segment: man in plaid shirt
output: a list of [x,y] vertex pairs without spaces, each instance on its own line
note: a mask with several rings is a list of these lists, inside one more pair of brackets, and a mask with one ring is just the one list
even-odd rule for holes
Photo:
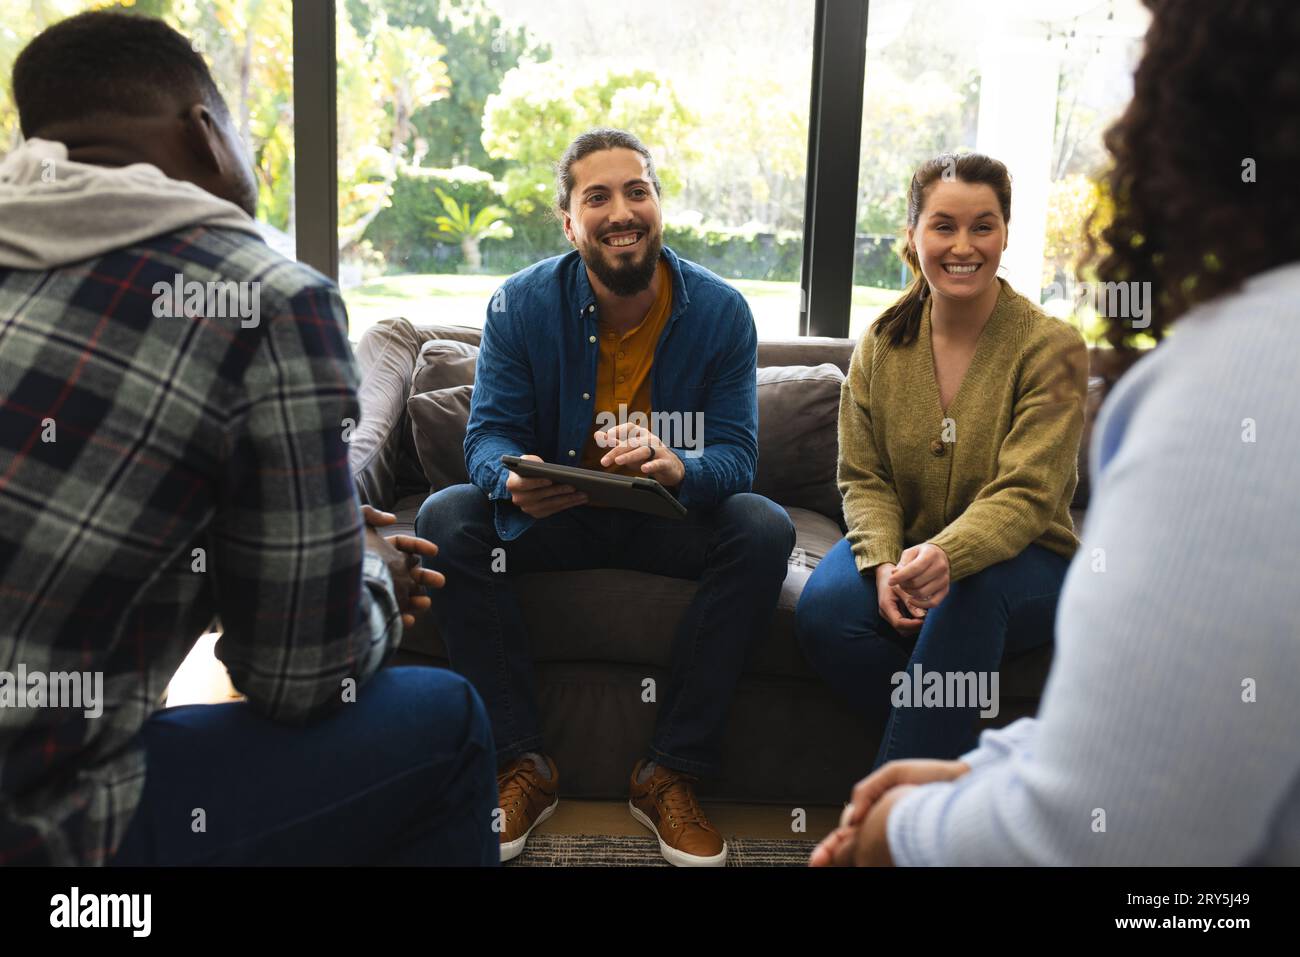
[[[489,863],[496,860],[494,748],[482,702],[463,678],[432,667],[379,670],[428,598],[413,595],[442,577],[418,568],[431,544],[403,536],[387,542],[368,525],[390,520],[360,508],[348,464],[346,438],[360,415],[343,303],[330,280],[269,250],[252,224],[257,188],[242,145],[204,63],[184,38],[155,19],[95,12],[55,24],[32,42],[14,64],[13,89],[26,142],[0,164],[0,863]],[[245,702],[158,710],[169,678],[215,615],[224,631],[216,650]]]

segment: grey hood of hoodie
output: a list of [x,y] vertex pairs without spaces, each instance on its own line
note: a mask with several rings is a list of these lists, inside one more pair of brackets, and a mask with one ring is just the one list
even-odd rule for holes
[[171,179],[154,165],[142,163],[118,168],[70,162],[63,143],[31,138],[0,161],[0,268],[44,271],[79,262],[155,237],[198,225],[234,229],[262,238],[255,221],[236,205],[211,194],[192,183]]

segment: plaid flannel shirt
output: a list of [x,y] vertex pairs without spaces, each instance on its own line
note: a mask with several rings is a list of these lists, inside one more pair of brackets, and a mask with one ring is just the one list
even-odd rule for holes
[[[77,707],[0,706],[0,863],[104,863],[116,849],[142,796],[146,760],[134,737],[160,702],[169,678],[215,615],[225,631],[216,651],[252,707],[274,720],[301,724],[342,705],[345,678],[360,684],[379,668],[400,639],[400,617],[384,562],[364,548],[363,523],[348,462],[347,439],[359,418],[358,377],[338,289],[322,275],[276,254],[256,238],[232,230],[195,227],[48,272],[0,270],[0,675],[70,672],[103,673],[102,715]],[[260,319],[159,317],[155,283],[174,284],[178,275],[188,282],[258,282]]]

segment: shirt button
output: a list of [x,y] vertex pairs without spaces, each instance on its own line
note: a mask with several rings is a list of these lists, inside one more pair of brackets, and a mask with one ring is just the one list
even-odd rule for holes
[[596,338],[594,335],[590,336],[589,337],[589,342],[594,343],[598,340]]
[[625,380],[625,376],[619,376],[617,380],[619,383],[623,383]]
[[622,359],[625,357],[625,353],[620,351],[616,355],[617,359]]
[[585,392],[582,395],[583,400],[589,400],[590,398],[590,394]]
[[930,444],[930,450],[934,456],[939,457],[945,453],[946,446],[944,442],[937,439]]
[[589,313],[595,312],[595,308],[594,304],[592,304],[588,306],[587,311]]
[[577,453],[573,450],[569,450],[568,452],[568,456],[571,457],[575,457]]

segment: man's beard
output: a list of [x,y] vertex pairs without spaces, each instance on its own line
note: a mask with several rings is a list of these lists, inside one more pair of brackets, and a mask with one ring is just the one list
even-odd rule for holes
[[633,296],[646,290],[653,279],[662,251],[661,233],[650,234],[648,230],[643,230],[646,248],[639,259],[625,256],[619,257],[619,265],[610,265],[603,252],[615,248],[606,246],[600,237],[588,242],[580,251],[585,264],[608,290],[618,296]]

